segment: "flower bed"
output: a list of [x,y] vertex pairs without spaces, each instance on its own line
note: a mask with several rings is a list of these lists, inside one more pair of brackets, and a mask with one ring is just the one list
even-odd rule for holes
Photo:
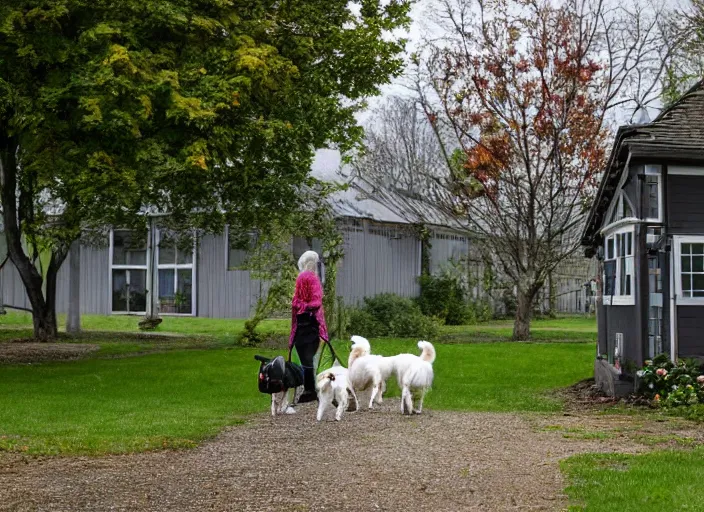
[[693,361],[681,360],[676,363],[672,362],[666,354],[662,354],[651,360],[645,362],[645,367],[637,372],[640,384],[639,389],[641,394],[652,401],[652,405],[670,407],[692,405],[699,403],[704,403],[704,377],[701,366]]

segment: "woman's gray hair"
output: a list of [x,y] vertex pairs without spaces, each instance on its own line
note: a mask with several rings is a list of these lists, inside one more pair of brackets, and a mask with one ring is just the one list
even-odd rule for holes
[[317,273],[317,269],[318,263],[320,259],[318,254],[314,251],[305,251],[301,256],[298,261],[298,267],[300,272],[309,271]]

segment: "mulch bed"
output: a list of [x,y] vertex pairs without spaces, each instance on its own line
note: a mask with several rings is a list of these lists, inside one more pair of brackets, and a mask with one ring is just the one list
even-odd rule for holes
[[64,361],[80,359],[90,353],[96,351],[100,348],[97,344],[44,343],[36,342],[16,341],[0,343],[0,364],[12,364],[33,363],[62,360]]

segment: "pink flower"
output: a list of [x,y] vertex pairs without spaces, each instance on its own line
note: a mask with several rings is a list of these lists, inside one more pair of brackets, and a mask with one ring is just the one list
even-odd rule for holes
[[667,371],[667,370],[663,368],[660,368],[656,370],[656,375],[661,376],[666,376],[668,372]]
[[701,385],[704,385],[704,375],[699,375],[701,376],[697,377],[697,383]]

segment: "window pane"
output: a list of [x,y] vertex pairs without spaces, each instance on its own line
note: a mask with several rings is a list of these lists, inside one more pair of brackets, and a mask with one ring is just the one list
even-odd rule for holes
[[646,187],[647,193],[648,207],[647,218],[658,218],[659,216],[658,178],[655,176],[646,176]]
[[179,269],[177,277],[177,292],[175,296],[176,313],[187,314],[192,314],[192,296],[193,290],[192,273],[192,269]]
[[695,290],[692,296],[695,297],[704,297],[704,290]]
[[704,291],[704,274],[695,274],[692,276],[693,282],[693,290],[696,291]]
[[692,271],[695,272],[704,272],[704,256],[692,256]]
[[129,270],[129,293],[128,312],[142,312],[146,311],[146,270]]
[[691,272],[691,256],[687,255],[683,255],[682,257],[681,255],[681,262],[682,272]]
[[687,254],[691,254],[692,244],[684,243],[682,244],[681,245],[681,254],[683,255]]
[[175,262],[175,247],[173,242],[165,241],[160,241],[159,246],[159,254],[158,263],[161,265],[173,265]]
[[112,312],[122,312],[127,311],[127,270],[112,270]]
[[178,248],[177,251],[177,264],[193,264],[193,250],[186,248]]
[[682,274],[682,289],[685,296],[691,296],[687,294],[691,291],[691,274]]
[[633,233],[627,233],[626,236],[627,244],[626,251],[626,255],[630,257],[633,253]]
[[615,238],[611,237],[607,239],[607,251],[606,258],[609,259],[613,259],[615,255],[614,252],[614,239]]
[[173,300],[175,292],[175,271],[172,269],[161,269],[158,271],[159,293],[159,299],[161,304],[164,304],[163,300]]
[[146,237],[136,237],[133,233],[126,231],[115,231],[113,234],[113,264],[118,265],[146,265]]
[[605,262],[604,267],[604,295],[614,295],[615,289],[616,260],[613,260]]
[[692,254],[700,255],[704,255],[704,244],[692,244]]

